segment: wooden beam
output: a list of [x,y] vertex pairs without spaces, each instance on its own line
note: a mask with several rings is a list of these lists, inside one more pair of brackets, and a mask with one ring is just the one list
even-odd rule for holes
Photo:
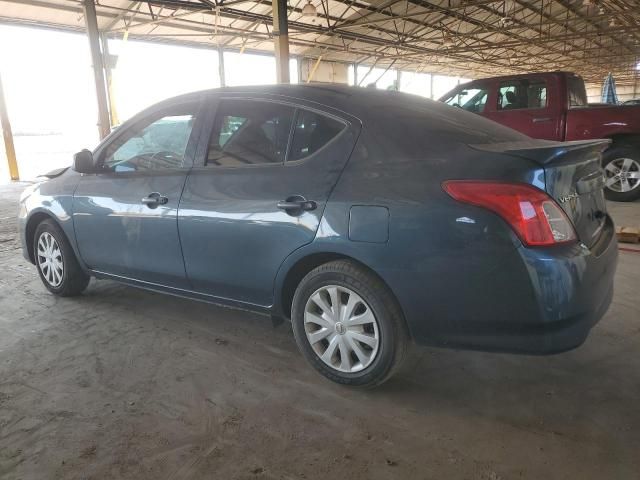
[[19,174],[12,132],[6,104],[1,76],[0,77],[0,126],[2,130],[10,177],[13,180],[19,180]]

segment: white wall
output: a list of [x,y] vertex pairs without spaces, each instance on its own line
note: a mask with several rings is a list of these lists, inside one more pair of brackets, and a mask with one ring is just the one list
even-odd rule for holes
[[[30,179],[58,167],[71,164],[73,153],[85,147],[92,148],[98,141],[96,98],[88,42],[84,35],[23,27],[0,25],[0,60],[5,98],[14,137],[14,142],[21,179]],[[8,180],[8,169],[3,144],[0,153],[0,181]],[[19,48],[4,48],[12,45],[19,45]]]
[[[617,95],[620,102],[636,98],[640,98],[640,80],[639,78],[635,85],[617,85],[616,88]],[[602,84],[586,84],[588,103],[600,103],[601,101]]]
[[[311,82],[323,82],[343,84],[349,84],[349,69],[350,65],[343,63],[321,61],[315,71],[311,80]],[[305,83],[312,72],[317,60],[304,58],[300,60],[300,82]]]
[[425,73],[419,73],[407,71],[401,71],[400,87],[400,91],[431,98],[432,93],[431,89],[432,85],[432,75]]
[[110,53],[118,56],[117,64],[113,71],[113,91],[117,112],[121,123],[143,109],[164,99],[186,93],[220,86],[218,67],[218,52],[214,50],[193,48],[129,40],[110,40],[109,45]]
[[397,70],[376,67],[372,68],[366,65],[357,65],[357,81],[359,86],[364,87],[371,86],[375,84],[375,88],[384,90],[392,88],[396,85],[398,75]]

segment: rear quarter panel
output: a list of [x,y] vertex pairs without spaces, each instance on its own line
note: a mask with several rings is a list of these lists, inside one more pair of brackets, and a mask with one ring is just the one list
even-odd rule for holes
[[[475,151],[452,138],[452,132],[435,117],[432,124],[421,126],[421,135],[408,137],[408,132],[415,131],[416,120],[404,110],[387,112],[393,122],[366,122],[355,149],[327,205],[315,241],[296,255],[312,252],[333,252],[353,258],[369,267],[383,279],[398,299],[413,337],[419,343],[445,344],[452,338],[476,329],[481,330],[489,312],[492,320],[508,323],[515,310],[524,317],[539,318],[540,314],[524,263],[518,250],[520,242],[500,218],[488,211],[456,202],[443,191],[441,184],[444,180],[469,178],[517,181],[540,185],[543,180],[542,170],[526,160]],[[349,211],[355,205],[385,207],[389,213],[389,230],[387,243],[371,243],[349,240]],[[465,128],[473,128],[472,120]]]

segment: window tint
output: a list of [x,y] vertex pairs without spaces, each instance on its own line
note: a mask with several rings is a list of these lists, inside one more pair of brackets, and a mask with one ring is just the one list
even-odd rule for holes
[[283,163],[289,139],[294,109],[290,107],[269,102],[263,102],[247,100],[225,100],[220,103],[217,111],[212,134],[210,138],[207,159],[207,166],[242,166],[256,164]]
[[328,143],[340,133],[346,127],[343,123],[325,116],[301,109],[297,112],[296,123],[292,143],[288,159],[289,161],[298,160],[311,155]]
[[122,172],[163,169],[179,168],[183,166],[185,152],[195,118],[196,104],[190,104],[172,108],[158,112],[127,128],[126,132],[121,135],[105,149],[103,168],[117,172]]
[[503,83],[500,87],[498,97],[498,110],[530,109],[545,108],[547,105],[547,89],[545,80],[524,80],[516,80]]
[[459,90],[450,97],[445,100],[445,103],[452,106],[458,107],[471,112],[480,113],[484,111],[488,95],[488,91],[485,89],[471,87]]
[[569,107],[583,106],[587,106],[587,98],[585,86],[583,80],[579,77],[575,75],[567,75],[567,84],[569,100]]

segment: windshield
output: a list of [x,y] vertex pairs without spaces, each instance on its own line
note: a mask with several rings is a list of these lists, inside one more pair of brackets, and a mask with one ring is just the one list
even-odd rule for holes
[[483,112],[487,101],[488,93],[486,89],[470,86],[455,91],[449,96],[442,100],[445,103],[451,106],[458,107],[470,112],[477,113]]

